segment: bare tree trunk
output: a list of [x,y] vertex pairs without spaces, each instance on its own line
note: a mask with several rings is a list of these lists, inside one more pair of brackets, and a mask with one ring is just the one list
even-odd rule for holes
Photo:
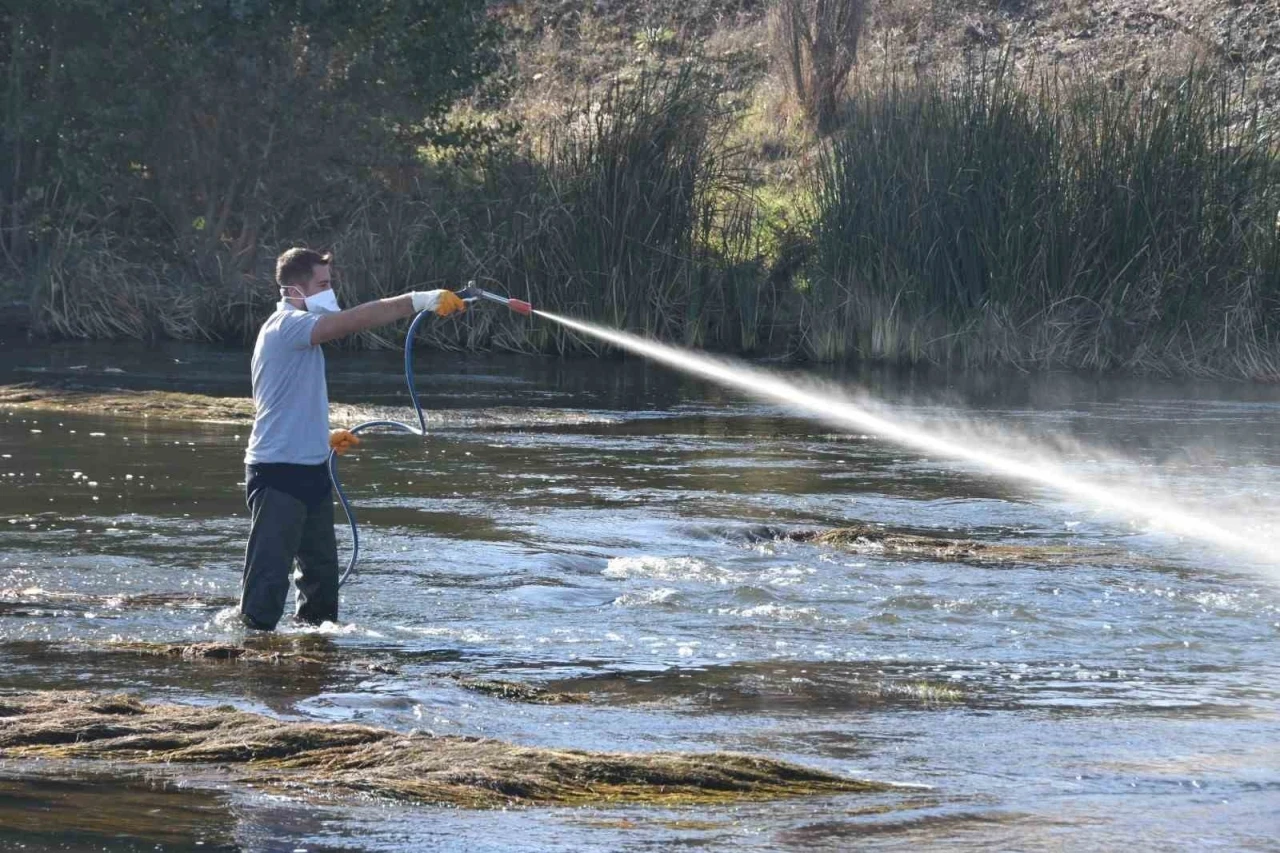
[[[12,160],[9,178],[9,229],[0,227],[0,244],[4,246],[5,254],[16,264],[21,263],[20,252],[22,248],[20,244],[21,225],[19,208],[21,199],[22,133],[23,84],[21,74],[23,59],[22,31],[19,21],[13,20],[12,27],[8,74],[9,104],[6,111],[12,145]],[[4,209],[0,207],[0,226],[4,224]],[[7,229],[9,235],[6,241],[4,233]]]
[[867,0],[780,0],[774,14],[776,41],[787,67],[793,92],[806,115],[820,132],[828,132],[834,125],[843,91],[856,57],[858,44],[865,21]]
[[811,54],[808,23],[804,15],[804,3],[800,0],[784,0],[782,15],[790,37],[788,41],[790,66],[792,71],[792,81],[796,97],[802,105],[808,103],[810,97],[806,67],[805,57]]

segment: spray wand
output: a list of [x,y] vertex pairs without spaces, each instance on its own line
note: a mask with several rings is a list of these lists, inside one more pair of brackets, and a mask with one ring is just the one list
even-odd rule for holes
[[[415,333],[419,324],[432,311],[422,311],[415,316],[406,335],[404,365],[406,382],[418,422],[417,426],[390,420],[372,420],[353,427],[348,431],[354,435],[372,427],[386,427],[424,437],[426,433],[425,414],[418,397],[414,380],[412,346]],[[352,551],[347,567],[340,577],[339,585],[344,585],[355,569],[359,555],[359,539],[358,528],[354,512],[343,490],[338,476],[337,465],[338,458],[336,450],[331,450],[328,460],[328,467],[332,483],[348,520],[352,537]],[[531,315],[532,307],[529,302],[489,292],[478,287],[473,280],[456,294],[465,302],[473,303],[480,298],[499,303],[522,315]]]
[[516,312],[523,315],[530,315],[532,311],[532,305],[526,301],[510,297],[506,297],[490,292],[478,287],[474,281],[470,281],[466,287],[456,294],[466,302],[473,302],[479,299],[487,299],[504,305]]

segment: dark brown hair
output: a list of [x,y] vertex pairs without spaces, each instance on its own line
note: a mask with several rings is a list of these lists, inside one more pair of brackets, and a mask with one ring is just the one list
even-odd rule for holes
[[279,287],[296,286],[308,282],[312,276],[314,267],[331,264],[332,257],[330,253],[323,254],[307,248],[295,247],[287,250],[278,257],[276,268],[276,282]]

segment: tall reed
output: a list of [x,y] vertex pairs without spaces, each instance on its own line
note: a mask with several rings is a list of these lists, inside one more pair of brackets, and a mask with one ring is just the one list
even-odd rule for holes
[[1177,86],[1118,89],[1098,84],[1066,85],[1050,78],[1026,88],[998,70],[975,72],[955,88],[936,82],[891,82],[853,102],[843,132],[813,175],[815,206],[811,223],[815,256],[809,272],[808,350],[814,357],[1083,367],[1249,373],[1276,369],[1269,348],[1280,289],[1276,212],[1280,207],[1279,148],[1230,83],[1193,72]]
[[[689,344],[740,347],[731,329],[736,304],[734,266],[749,249],[727,237],[743,213],[744,176],[725,140],[728,123],[717,89],[691,68],[670,78],[648,73],[630,84],[616,84],[548,131],[523,163],[490,171],[486,187],[497,210],[506,212],[495,231],[504,248],[487,274],[549,308]],[[558,349],[570,343],[558,337]]]
[[[567,113],[524,148],[490,153],[471,182],[424,177],[409,194],[383,198],[361,207],[337,245],[344,272],[358,298],[387,294],[410,281],[452,287],[474,277],[484,286],[526,298],[536,306],[695,345],[734,349],[755,347],[768,320],[757,308],[758,294],[767,287],[756,266],[750,226],[751,210],[743,173],[725,139],[729,118],[720,107],[720,92],[691,68],[672,76],[645,73],[629,83],[617,83]],[[590,351],[593,345],[549,324],[482,310],[464,323],[432,327],[427,338],[438,346],[563,352]]]

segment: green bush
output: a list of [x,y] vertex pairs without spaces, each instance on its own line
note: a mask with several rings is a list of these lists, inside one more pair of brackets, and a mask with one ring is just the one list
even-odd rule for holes
[[[153,335],[171,332],[159,316],[138,306],[169,300],[193,303],[194,321],[179,330],[194,336],[224,336],[247,320],[248,293],[274,261],[268,250],[334,228],[376,183],[393,184],[407,169],[414,170],[420,146],[452,136],[444,120],[450,105],[482,79],[494,61],[497,34],[481,5],[467,0],[292,0],[13,0],[0,5],[0,65],[6,80],[0,136],[6,162],[0,178],[0,276],[26,285],[48,332],[64,334]],[[115,300],[143,312],[120,322],[75,317],[77,304],[104,310],[109,300],[92,289],[142,279],[137,286],[150,294],[159,273],[170,296],[116,294]],[[63,273],[84,268],[107,276],[97,281]]]

